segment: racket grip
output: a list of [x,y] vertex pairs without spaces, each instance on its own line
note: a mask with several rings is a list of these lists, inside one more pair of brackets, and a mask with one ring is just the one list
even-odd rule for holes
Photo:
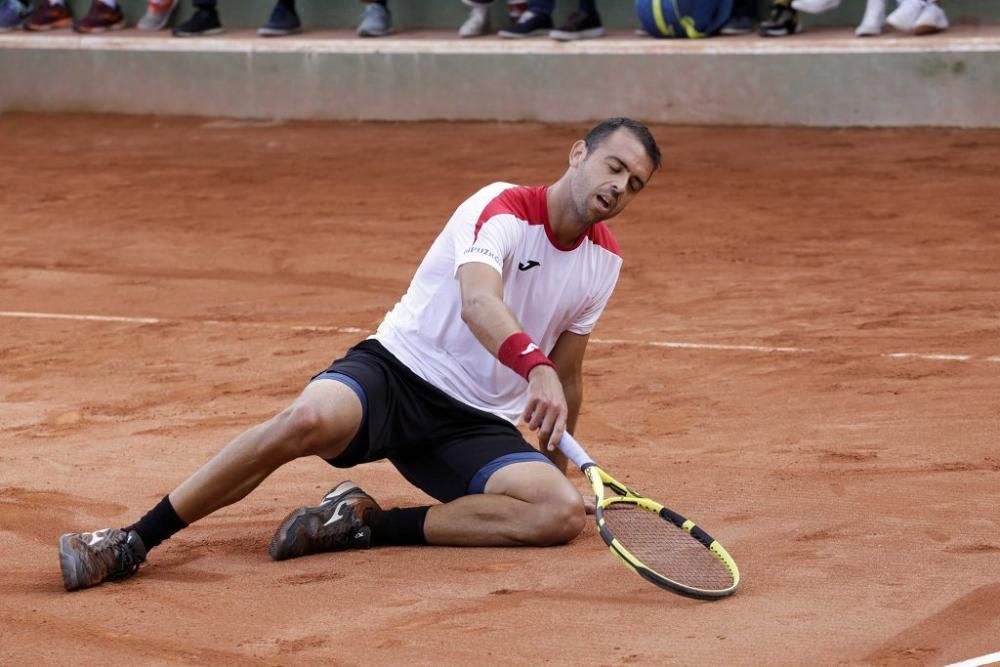
[[581,469],[590,464],[594,464],[594,461],[589,456],[580,444],[576,441],[574,437],[568,433],[564,433],[558,445],[563,454]]

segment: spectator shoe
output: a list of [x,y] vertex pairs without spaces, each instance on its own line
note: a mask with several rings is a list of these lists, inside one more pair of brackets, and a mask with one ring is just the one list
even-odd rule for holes
[[195,10],[194,14],[183,23],[173,28],[172,34],[177,37],[193,37],[218,34],[223,33],[223,28],[216,10],[198,7]]
[[522,13],[517,23],[507,29],[499,31],[499,35],[504,38],[513,39],[525,38],[535,36],[547,35],[554,27],[550,14],[536,13],[530,10]]
[[581,11],[574,11],[569,16],[565,24],[549,33],[550,37],[558,41],[569,41],[602,37],[606,34],[599,16],[596,12],[592,14]]
[[24,24],[24,28],[29,31],[45,31],[72,26],[73,16],[66,4],[55,4],[47,0],[43,0]]
[[367,2],[357,29],[358,37],[378,37],[391,34],[393,31],[391,20],[391,14],[387,7],[383,4],[375,2]]
[[76,32],[87,34],[104,32],[124,29],[127,25],[126,20],[117,2],[113,8],[98,0],[93,0],[87,15],[75,23],[74,28]]
[[178,4],[178,0],[149,0],[146,12],[136,25],[140,30],[155,31],[165,28]]

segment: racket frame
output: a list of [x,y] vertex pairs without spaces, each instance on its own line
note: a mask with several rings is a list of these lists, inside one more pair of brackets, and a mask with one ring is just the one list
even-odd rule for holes
[[[565,434],[559,446],[565,455],[576,463],[589,481],[596,496],[595,518],[600,536],[613,554],[632,570],[648,581],[660,587],[688,597],[711,600],[730,596],[737,591],[740,581],[739,569],[734,560],[723,546],[692,521],[657,502],[642,495],[614,478],[595,463],[570,434]],[[722,589],[706,589],[690,586],[674,580],[650,568],[618,541],[608,528],[604,516],[605,509],[617,503],[627,503],[655,514],[689,533],[718,559],[731,575],[732,585]],[[605,486],[619,495],[605,497]]]

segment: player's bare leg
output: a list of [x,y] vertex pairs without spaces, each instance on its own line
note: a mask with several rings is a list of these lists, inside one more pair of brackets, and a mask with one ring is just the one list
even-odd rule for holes
[[465,496],[449,503],[430,507],[424,523],[424,534],[429,544],[458,546],[507,546],[520,545],[547,546],[569,542],[581,532],[586,522],[583,499],[575,488],[557,468],[544,462],[520,462],[502,468],[490,477],[483,494]]
[[363,413],[360,401],[352,390],[338,381],[321,380],[309,384],[293,404],[273,418],[239,435],[135,524],[127,528],[109,528],[87,533],[65,534],[60,539],[60,561],[65,587],[69,590],[91,587],[107,580],[124,578],[134,573],[145,559],[148,551],[177,531],[217,510],[243,498],[280,466],[297,458],[312,455],[333,458],[345,449],[359,428]]
[[362,418],[362,406],[354,391],[340,382],[332,380],[319,380],[308,385],[297,400],[289,407],[271,419],[241,434],[173,491],[168,495],[178,515],[189,524],[239,500],[247,495],[280,466],[298,458],[314,455],[330,460],[343,451],[357,432]]

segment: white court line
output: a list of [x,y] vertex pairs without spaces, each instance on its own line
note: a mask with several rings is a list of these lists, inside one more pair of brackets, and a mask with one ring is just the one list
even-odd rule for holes
[[[949,361],[968,361],[972,359],[973,355],[959,354],[925,354],[917,353],[900,352],[884,354],[882,356],[890,358],[914,358],[930,360]],[[993,358],[988,359],[993,361]]]
[[[0,311],[0,317],[131,323],[136,324],[194,324],[212,326],[232,326],[276,330],[341,333],[369,333],[365,329],[353,327],[295,325],[240,321],[167,319],[161,318],[113,316],[15,311]],[[658,347],[677,349],[756,352],[765,353],[809,353],[818,351],[813,348],[735,344],[705,343],[593,338],[590,342],[597,344],[617,344]],[[936,361],[957,361],[966,362],[974,359],[974,355],[962,354],[929,354],[905,352],[893,352],[879,355],[886,358],[901,359],[918,359]],[[1000,354],[984,359],[991,362],[1000,362]]]
[[951,664],[944,667],[979,667],[1000,662],[1000,652],[997,652],[959,662]]
[[50,319],[82,321],[116,322],[138,324],[180,324],[191,323],[212,326],[237,326],[249,328],[278,329],[297,331],[318,332],[353,333],[365,333],[364,329],[353,327],[314,326],[301,326],[240,321],[200,320],[189,320],[137,317],[111,316],[13,311],[0,311],[0,317],[17,318]]

